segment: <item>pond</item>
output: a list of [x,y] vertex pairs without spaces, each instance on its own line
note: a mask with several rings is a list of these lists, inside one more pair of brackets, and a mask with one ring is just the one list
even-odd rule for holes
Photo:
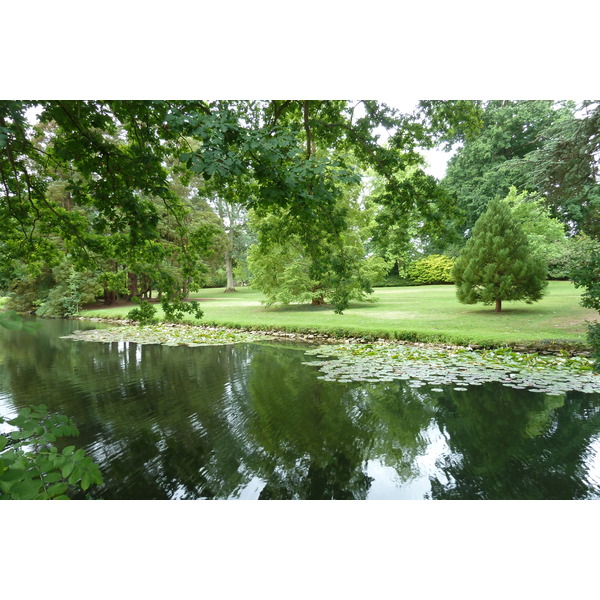
[[600,499],[600,394],[589,390],[546,393],[483,379],[467,389],[443,382],[418,386],[412,380],[340,381],[324,375],[306,346],[273,340],[223,345],[191,347],[140,344],[131,342],[87,343],[61,337],[75,330],[100,327],[87,321],[39,320],[34,333],[0,329],[0,415],[13,416],[24,407],[44,403],[51,409],[73,418],[81,433],[78,439],[65,438],[62,447],[74,443],[84,448],[100,465],[105,484],[89,488],[91,497],[107,499]]

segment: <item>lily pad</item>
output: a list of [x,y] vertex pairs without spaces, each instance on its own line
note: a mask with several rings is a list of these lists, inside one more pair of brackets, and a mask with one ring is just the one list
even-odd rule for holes
[[586,393],[600,393],[600,377],[592,372],[592,362],[584,357],[567,358],[520,354],[509,350],[485,351],[481,352],[465,349],[454,349],[448,352],[438,348],[410,347],[389,342],[373,343],[367,348],[356,345],[323,346],[308,352],[313,356],[328,357],[328,361],[310,363],[337,380],[350,378],[355,381],[388,381],[392,379],[410,382],[409,387],[416,388],[424,385],[451,386],[460,391],[489,382],[498,382],[515,389],[526,389],[533,392],[560,395],[572,389]]

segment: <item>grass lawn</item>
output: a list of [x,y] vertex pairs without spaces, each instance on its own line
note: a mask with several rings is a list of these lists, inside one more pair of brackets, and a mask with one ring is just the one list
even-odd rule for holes
[[[363,335],[421,341],[489,345],[545,343],[555,341],[564,344],[585,344],[586,321],[599,319],[597,312],[579,307],[580,293],[570,282],[550,282],[545,297],[539,303],[503,302],[503,312],[495,314],[493,306],[459,304],[456,298],[455,287],[451,285],[385,288],[377,288],[374,293],[375,303],[354,303],[341,315],[336,315],[331,306],[317,307],[305,305],[266,308],[261,304],[262,294],[249,288],[239,288],[236,293],[224,294],[223,288],[205,289],[191,296],[201,302],[205,317],[197,323],[203,324],[298,331],[330,332],[339,335]],[[80,316],[125,318],[130,306],[97,310],[82,310]]]

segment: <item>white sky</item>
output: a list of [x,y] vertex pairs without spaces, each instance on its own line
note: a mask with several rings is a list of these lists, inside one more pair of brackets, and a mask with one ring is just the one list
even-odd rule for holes
[[[448,161],[455,152],[455,150],[448,151],[438,150],[431,150],[421,149],[421,154],[423,154],[427,162],[427,165],[424,171],[440,180],[444,177]],[[416,99],[397,97],[384,98],[377,99],[391,107],[397,108],[404,113],[411,113],[417,106],[420,99]],[[424,97],[421,99],[429,99]]]

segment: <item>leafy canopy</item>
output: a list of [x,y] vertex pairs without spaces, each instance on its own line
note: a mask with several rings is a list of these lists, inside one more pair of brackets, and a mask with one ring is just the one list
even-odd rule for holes
[[[190,214],[194,209],[174,191],[172,164],[184,180],[196,176],[222,192],[244,176],[252,181],[252,193],[235,201],[259,211],[287,211],[299,240],[314,265],[323,262],[326,251],[314,239],[338,243],[347,227],[344,211],[337,206],[345,185],[358,181],[359,174],[347,155],[385,178],[381,202],[402,216],[405,206],[424,206],[423,187],[431,185],[420,172],[412,181],[397,181],[390,174],[422,163],[417,148],[445,136],[455,138],[466,128],[460,125],[478,111],[476,104],[465,102],[428,103],[419,115],[404,115],[376,101],[283,100],[279,101],[49,101],[0,101],[0,171],[1,175],[0,220],[1,252],[8,265],[17,260],[52,267],[67,253],[79,269],[101,270],[106,285],[111,285],[115,262],[134,272],[140,265],[158,281],[166,299],[176,301],[184,295],[189,277],[195,277],[201,244],[195,244]],[[343,254],[336,265],[341,283],[351,266]],[[386,147],[378,143],[377,127],[383,126],[391,133]],[[40,126],[32,127],[26,118],[29,110],[37,111]],[[340,308],[346,305],[346,294],[339,293]],[[174,263],[181,271],[181,277],[172,276]],[[168,236],[160,223],[170,222]]]

